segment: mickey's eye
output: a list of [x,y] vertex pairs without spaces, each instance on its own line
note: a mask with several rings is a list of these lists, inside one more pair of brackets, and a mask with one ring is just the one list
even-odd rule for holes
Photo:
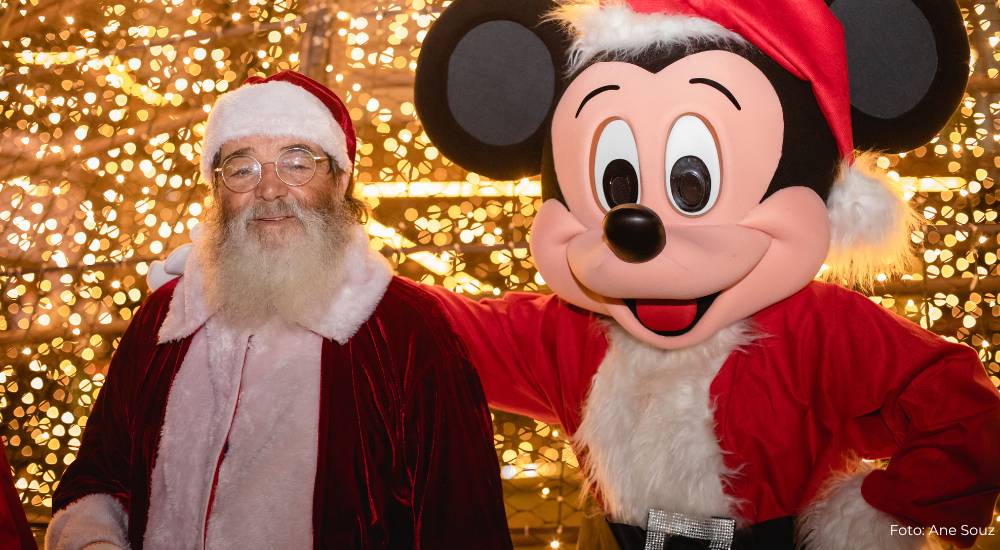
[[683,214],[690,216],[702,215],[713,207],[719,195],[720,183],[720,167],[718,147],[713,134],[701,118],[691,115],[685,115],[678,119],[671,130],[667,143],[666,162],[667,194],[674,207]]
[[600,131],[594,153],[593,180],[596,196],[602,208],[607,211],[621,204],[639,203],[640,197],[639,161],[635,138],[629,126],[624,120],[616,119],[606,124]]

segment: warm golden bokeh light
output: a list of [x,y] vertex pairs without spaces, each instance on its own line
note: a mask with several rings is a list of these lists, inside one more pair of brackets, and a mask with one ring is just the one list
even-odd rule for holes
[[[0,418],[18,489],[33,521],[46,521],[56,480],[79,448],[80,436],[118,339],[148,290],[144,279],[150,263],[183,243],[210,201],[208,186],[196,174],[205,119],[216,98],[251,75],[293,68],[326,82],[345,99],[360,137],[357,193],[373,207],[368,226],[373,242],[407,277],[473,294],[495,295],[510,290],[545,290],[528,254],[526,236],[540,202],[538,181],[494,182],[466,173],[441,156],[416,120],[411,87],[421,39],[446,2],[418,0],[337,2],[281,0],[193,1],[183,0],[71,1],[0,0],[0,276]],[[977,348],[995,383],[1000,384],[997,263],[1000,252],[997,175],[1000,171],[1000,11],[996,2],[962,0],[973,50],[972,81],[964,103],[948,127],[933,142],[906,155],[881,157],[878,165],[900,180],[927,224],[912,237],[917,251],[913,271],[901,280],[880,279],[872,299],[934,331]],[[511,527],[519,531],[518,544],[551,547],[574,540],[581,514],[576,460],[555,427],[496,412],[496,446],[502,465]]]

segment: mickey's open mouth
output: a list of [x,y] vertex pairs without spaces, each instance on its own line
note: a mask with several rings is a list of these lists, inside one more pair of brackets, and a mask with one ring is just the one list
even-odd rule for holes
[[709,308],[720,293],[719,292],[701,298],[688,300],[660,300],[638,299],[625,299],[624,302],[632,313],[645,328],[661,336],[680,336],[691,330]]

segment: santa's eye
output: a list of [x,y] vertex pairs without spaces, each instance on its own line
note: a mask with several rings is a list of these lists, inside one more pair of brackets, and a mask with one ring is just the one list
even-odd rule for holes
[[635,139],[631,129],[624,120],[616,119],[605,124],[599,133],[594,151],[593,180],[596,197],[602,208],[606,211],[622,204],[638,203],[640,198],[639,160]]
[[685,115],[678,119],[673,126],[667,140],[666,163],[667,195],[674,207],[684,215],[693,216],[704,214],[713,207],[718,198],[721,180],[718,146],[712,133],[701,118],[691,115]]

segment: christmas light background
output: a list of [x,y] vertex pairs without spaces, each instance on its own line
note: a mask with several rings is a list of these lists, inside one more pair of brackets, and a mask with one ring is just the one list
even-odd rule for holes
[[[476,295],[545,288],[528,255],[526,236],[540,201],[537,181],[492,182],[455,167],[430,144],[413,112],[412,81],[421,39],[446,2],[404,1],[243,0],[232,2],[177,0],[0,0],[0,357],[0,429],[29,518],[41,528],[50,515],[51,495],[62,469],[74,459],[82,431],[118,339],[147,292],[145,277],[149,263],[184,243],[209,201],[208,187],[197,176],[199,145],[207,113],[218,95],[239,85],[247,76],[292,68],[326,82],[346,100],[361,141],[356,171],[357,191],[373,209],[367,227],[373,242],[407,277]],[[879,164],[906,189],[926,225],[912,236],[916,252],[912,273],[899,280],[881,279],[870,293],[876,301],[938,333],[976,348],[995,384],[1000,384],[997,262],[1000,251],[997,177],[1000,159],[1000,3],[961,0],[973,51],[969,91],[958,113],[935,141],[906,155],[880,157]],[[572,546],[582,517],[576,460],[555,426],[496,412],[495,426],[510,523],[519,548]]]

